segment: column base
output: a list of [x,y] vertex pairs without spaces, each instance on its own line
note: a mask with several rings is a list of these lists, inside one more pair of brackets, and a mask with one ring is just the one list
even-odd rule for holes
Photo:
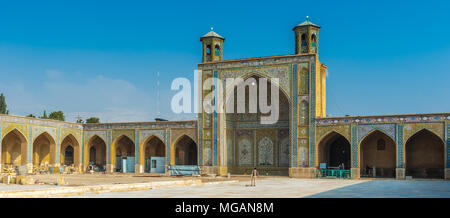
[[135,166],[135,172],[136,174],[140,174],[144,173],[144,170],[143,165],[137,164]]
[[396,168],[396,179],[399,180],[404,180],[406,177],[405,171],[406,172],[404,168]]
[[83,164],[79,164],[74,166],[78,168],[76,171],[78,173],[82,173],[83,171],[82,172],[83,168]]
[[450,168],[446,168],[445,171],[445,175],[444,176],[445,180],[450,180]]
[[199,166],[201,170],[201,174],[217,174],[215,175],[219,174],[219,167],[215,166]]
[[114,171],[114,166],[111,164],[107,164],[106,167],[106,173],[113,173]]
[[26,164],[27,166],[27,170],[29,174],[32,174],[33,172],[33,164],[31,163]]
[[308,167],[302,167],[298,168],[289,168],[289,177],[296,178],[314,178],[314,169],[316,168]]
[[222,176],[226,176],[228,173],[228,167],[226,166],[220,166],[219,169],[219,175]]
[[352,179],[360,179],[360,168],[351,168]]
[[165,165],[165,176],[170,176],[170,171],[169,173],[168,165]]

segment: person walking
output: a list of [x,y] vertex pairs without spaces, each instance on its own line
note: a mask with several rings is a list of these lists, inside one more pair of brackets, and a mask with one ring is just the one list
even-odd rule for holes
[[256,177],[260,175],[259,174],[256,168],[256,167],[252,170],[251,177],[251,186],[256,186]]

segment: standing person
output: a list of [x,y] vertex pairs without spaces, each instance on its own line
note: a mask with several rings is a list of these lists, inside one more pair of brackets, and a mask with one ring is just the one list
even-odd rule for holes
[[256,168],[256,167],[252,170],[251,177],[251,186],[256,186],[256,177],[260,175],[259,174]]

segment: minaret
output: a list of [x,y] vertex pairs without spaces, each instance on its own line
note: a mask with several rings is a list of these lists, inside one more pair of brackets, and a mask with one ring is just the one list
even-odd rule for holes
[[226,39],[213,31],[213,28],[211,28],[211,31],[200,38],[200,40],[203,44],[203,56],[202,63],[207,62],[222,61],[223,47],[223,43]]
[[294,27],[293,30],[295,33],[295,54],[309,54],[307,53],[317,54],[318,52],[318,37],[320,26],[317,25],[309,21],[308,16],[307,16],[305,21],[302,23]]

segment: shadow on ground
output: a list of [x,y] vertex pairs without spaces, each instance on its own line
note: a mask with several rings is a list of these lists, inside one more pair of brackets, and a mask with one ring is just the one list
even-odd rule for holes
[[438,180],[373,180],[365,182],[351,185],[307,196],[305,198],[450,198],[450,181]]

